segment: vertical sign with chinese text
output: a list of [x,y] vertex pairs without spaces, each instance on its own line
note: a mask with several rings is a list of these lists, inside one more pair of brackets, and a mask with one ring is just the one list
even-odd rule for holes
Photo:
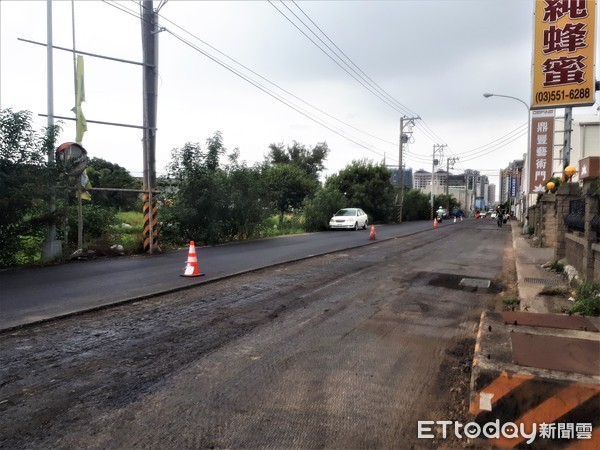
[[594,73],[596,0],[534,0],[535,6],[533,66],[532,70],[533,82],[531,109],[539,109],[594,105],[595,86]]
[[555,110],[551,109],[549,110],[533,111],[531,121],[531,140],[530,147],[531,151],[529,168],[530,172],[530,193],[542,193],[546,190],[545,185],[552,175],[552,164],[554,140],[554,132]]
[[516,175],[511,175],[509,181],[510,179],[510,183],[509,186],[510,192],[509,197],[511,198],[515,198],[517,197],[518,187],[518,180]]

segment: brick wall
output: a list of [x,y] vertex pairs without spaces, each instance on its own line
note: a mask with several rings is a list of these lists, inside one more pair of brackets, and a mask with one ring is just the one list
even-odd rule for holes
[[594,253],[594,264],[593,279],[597,281],[600,281],[600,244],[593,244],[592,249],[593,247]]
[[539,209],[541,216],[541,224],[539,238],[540,236],[540,243],[542,247],[554,247],[557,239],[557,221],[556,200],[556,196],[553,194],[545,194],[540,201],[539,205]]
[[569,265],[573,266],[577,271],[578,273],[583,275],[583,261],[581,256],[584,248],[585,244],[584,238],[582,237],[582,233],[575,232],[571,232],[566,236],[565,243],[566,253],[565,258]]
[[[588,281],[593,280],[600,281],[600,245],[597,241],[596,233],[591,230],[591,220],[598,214],[599,204],[597,188],[591,181],[585,181],[582,187],[577,183],[565,183],[561,185],[555,194],[545,193],[536,205],[529,207],[527,213],[529,226],[534,228],[534,234],[538,239],[540,246],[554,248],[554,254],[555,260],[564,260],[578,271],[584,280]],[[569,231],[564,219],[569,213],[570,201],[580,198],[585,197],[585,232]]]

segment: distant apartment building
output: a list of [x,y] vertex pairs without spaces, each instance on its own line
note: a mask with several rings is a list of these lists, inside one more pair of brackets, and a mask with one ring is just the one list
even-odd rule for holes
[[426,193],[430,194],[432,189],[432,180],[433,182],[433,194],[436,196],[448,193],[454,197],[459,203],[463,210],[470,211],[478,209],[481,210],[488,208],[495,200],[495,185],[490,197],[490,188],[488,176],[482,176],[479,171],[471,170],[467,170],[462,174],[453,175],[443,170],[436,171],[433,175],[433,181],[431,172],[420,169],[415,172],[413,177],[414,181],[413,188],[418,189]]
[[492,184],[491,183],[488,187],[488,198],[489,206],[493,206],[497,200],[496,199],[496,185]]
[[435,171],[432,178],[432,173],[419,168],[414,174],[414,179],[413,188],[421,190],[431,194],[432,186],[433,181],[433,194],[437,196],[438,195],[445,194],[446,185],[448,177],[448,173],[442,170]]
[[[403,180],[404,187],[409,189],[413,187],[413,173],[412,168],[405,168],[403,175]],[[399,172],[397,167],[392,167],[387,169],[390,171],[391,181],[392,185],[398,186],[398,178]]]
[[525,161],[523,160],[514,160],[504,169],[500,170],[500,203],[504,204],[510,199],[512,204],[515,204],[518,198],[522,197],[522,190],[521,181],[523,177],[523,173]]

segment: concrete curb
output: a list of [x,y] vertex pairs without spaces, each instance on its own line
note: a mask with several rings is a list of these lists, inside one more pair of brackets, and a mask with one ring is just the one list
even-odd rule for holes
[[511,222],[513,246],[517,276],[517,282],[519,297],[521,300],[521,309],[526,308],[531,312],[547,313],[549,311],[543,299],[538,297],[541,291],[548,285],[566,285],[567,283],[560,274],[552,273],[542,267],[543,264],[554,261],[554,248],[543,248],[531,247],[522,234],[520,228],[516,224]]

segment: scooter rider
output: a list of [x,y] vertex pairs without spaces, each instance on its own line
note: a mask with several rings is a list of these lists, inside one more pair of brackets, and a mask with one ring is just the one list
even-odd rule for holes
[[497,225],[498,227],[502,227],[504,216],[504,212],[500,206],[499,204],[496,208],[496,213]]

